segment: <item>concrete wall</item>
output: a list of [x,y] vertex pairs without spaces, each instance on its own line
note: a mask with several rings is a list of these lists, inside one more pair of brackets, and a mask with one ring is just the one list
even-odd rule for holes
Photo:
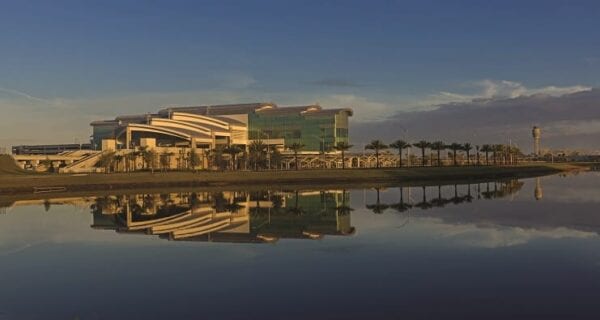
[[104,151],[112,151],[116,150],[116,140],[114,139],[103,139],[102,142],[101,150]]

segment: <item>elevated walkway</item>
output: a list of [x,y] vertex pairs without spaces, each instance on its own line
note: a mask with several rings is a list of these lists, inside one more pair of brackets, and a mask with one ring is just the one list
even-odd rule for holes
[[71,163],[64,167],[59,170],[60,173],[74,173],[95,172],[99,169],[95,167],[95,166],[98,161],[100,157],[105,152],[96,151],[92,151],[92,153],[86,155],[82,158]]

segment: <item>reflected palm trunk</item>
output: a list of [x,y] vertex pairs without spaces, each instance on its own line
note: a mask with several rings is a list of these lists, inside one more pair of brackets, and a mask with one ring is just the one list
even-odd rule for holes
[[427,201],[426,188],[426,186],[422,186],[422,201],[419,203],[415,204],[415,207],[417,207],[421,209],[428,209],[432,207],[432,204]]
[[473,199],[472,195],[471,194],[471,185],[469,182],[467,185],[467,196],[466,194],[465,199],[467,202],[471,202]]
[[432,205],[437,207],[441,207],[445,206],[446,202],[442,197],[442,185],[438,185],[438,194],[437,198],[431,201]]
[[404,201],[403,193],[404,194],[402,185],[399,188],[399,202],[395,204],[391,205],[391,209],[392,208],[399,212],[403,212],[409,210],[412,206],[413,205],[407,204]]
[[376,202],[377,203],[373,204],[366,205],[366,208],[371,210],[372,212],[376,214],[380,214],[384,212],[384,211],[390,207],[386,204],[382,204],[380,200],[380,188],[375,188],[376,192]]

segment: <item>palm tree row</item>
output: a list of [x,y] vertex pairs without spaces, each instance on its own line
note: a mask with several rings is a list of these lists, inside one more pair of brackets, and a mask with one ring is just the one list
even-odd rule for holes
[[[491,152],[494,165],[500,160],[505,164],[515,163],[513,158],[522,155],[521,151],[517,148],[513,146],[503,145],[499,144],[495,145],[487,144],[474,146],[470,143],[463,144],[454,142],[447,144],[442,141],[429,142],[424,140],[419,141],[411,144],[403,140],[397,140],[388,145],[380,140],[374,140],[365,146],[365,150],[374,150],[376,161],[376,167],[379,168],[380,164],[379,158],[382,150],[390,148],[397,149],[399,158],[398,163],[398,167],[403,167],[403,160],[402,156],[403,150],[413,147],[420,149],[421,153],[421,166],[427,166],[426,149],[437,152],[437,165],[442,167],[442,151],[449,150],[452,158],[452,164],[457,167],[458,161],[457,157],[459,152],[464,152],[467,164],[471,166],[471,153],[474,148],[476,151],[476,164],[481,166],[480,156],[480,152],[485,153],[486,165],[489,165],[489,156]],[[431,157],[431,165],[433,165],[433,157]]]
[[[423,140],[411,144],[403,140],[397,140],[388,145],[380,140],[373,140],[365,146],[365,150],[373,150],[376,163],[375,167],[380,168],[382,164],[380,160],[383,151],[391,148],[397,150],[398,157],[397,166],[404,167],[403,154],[404,150],[414,147],[420,149],[420,166],[427,166],[427,150],[437,153],[436,166],[442,166],[442,152],[448,150],[454,167],[459,164],[458,158],[459,152],[464,152],[464,157],[467,165],[471,165],[471,151],[475,149],[476,165],[483,165],[479,154],[485,154],[485,165],[495,164],[513,164],[515,158],[522,155],[519,149],[513,146],[488,144],[474,146],[468,142],[463,144],[454,142],[449,144],[439,141],[430,142]],[[255,140],[247,148],[237,145],[218,146],[213,149],[202,151],[204,161],[194,149],[187,151],[181,149],[177,158],[177,169],[196,170],[204,162],[208,168],[236,170],[244,169],[257,170],[279,168],[282,161],[282,154],[275,148],[271,148],[260,140]],[[156,168],[166,172],[171,166],[171,160],[175,153],[166,151],[160,154],[153,150],[146,147],[141,147],[134,151],[124,154],[113,152],[103,154],[98,161],[98,166],[105,168],[105,172],[116,171],[123,171],[127,172],[139,169],[150,169],[153,173]],[[299,155],[305,146],[297,141],[285,147],[293,153],[295,171],[301,169]],[[346,168],[346,153],[354,146],[345,142],[339,142],[331,148],[340,152],[342,169]],[[433,153],[429,158],[429,165],[434,166],[434,158]]]

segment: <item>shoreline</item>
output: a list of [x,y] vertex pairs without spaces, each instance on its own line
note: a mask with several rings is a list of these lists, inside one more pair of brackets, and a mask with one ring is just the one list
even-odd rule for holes
[[64,194],[76,192],[103,191],[115,192],[136,189],[150,190],[180,188],[274,188],[309,186],[357,185],[401,183],[436,182],[487,180],[511,178],[525,178],[583,169],[587,166],[580,164],[564,164],[533,164],[512,166],[430,167],[347,169],[308,170],[288,171],[234,171],[212,172],[205,171],[195,172],[143,172],[75,175],[61,174],[34,174],[0,175],[0,195],[36,194],[34,188],[61,188],[60,192],[45,193],[53,195],[60,193]]

